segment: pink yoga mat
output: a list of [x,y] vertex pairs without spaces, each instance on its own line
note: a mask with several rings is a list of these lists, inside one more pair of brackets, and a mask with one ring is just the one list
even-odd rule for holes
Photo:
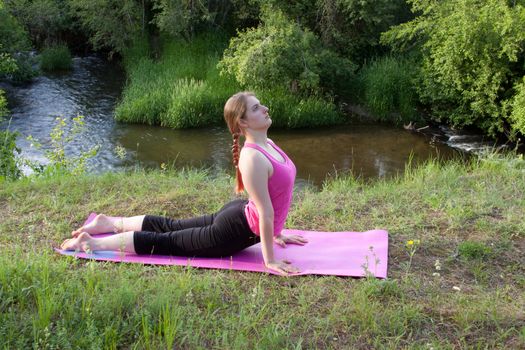
[[[301,272],[293,275],[305,275],[309,274],[347,276],[359,277],[370,275],[380,278],[386,278],[387,274],[388,246],[388,233],[384,230],[372,230],[364,232],[320,232],[285,229],[282,234],[298,234],[307,238],[309,242],[303,246],[288,244],[286,249],[274,244],[274,253],[277,260],[286,259],[291,261],[293,265],[299,268]],[[263,272],[274,274],[280,274],[265,268],[259,243],[229,257],[217,258],[186,257],[151,255],[139,255],[113,251],[98,251],[90,254],[79,252],[55,249],[61,254],[82,258],[106,261],[166,265],[174,265],[246,271]],[[85,224],[89,223],[97,215],[93,212],[87,219]],[[99,237],[107,236],[108,234],[95,235]]]

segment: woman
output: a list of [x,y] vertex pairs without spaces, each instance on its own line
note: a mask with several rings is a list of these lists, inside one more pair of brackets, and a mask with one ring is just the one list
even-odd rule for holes
[[[146,215],[124,218],[99,215],[90,223],[72,232],[73,238],[63,242],[61,248],[67,250],[118,250],[140,254],[156,254],[180,256],[198,256],[211,257],[228,256],[261,241],[262,253],[266,267],[284,274],[300,272],[288,261],[277,261],[274,256],[273,242],[285,247],[287,243],[303,245],[308,242],[304,237],[297,235],[286,236],[281,234],[290,207],[296,170],[294,164],[283,151],[267,138],[267,131],[272,122],[267,107],[263,106],[253,94],[248,92],[240,92],[229,98],[224,107],[224,118],[233,137],[233,162],[236,168],[236,192],[239,193],[246,189],[250,200],[235,200],[227,204],[216,213],[186,220],[175,220],[162,217]],[[94,239],[89,234],[112,232],[118,233],[108,237]],[[244,148],[239,152],[239,135],[244,135],[245,139]]]

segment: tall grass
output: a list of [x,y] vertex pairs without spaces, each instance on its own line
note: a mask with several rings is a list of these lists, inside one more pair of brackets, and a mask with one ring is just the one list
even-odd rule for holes
[[[221,34],[208,34],[197,37],[190,43],[180,40],[163,39],[162,50],[162,57],[157,61],[151,58],[144,40],[140,40],[129,50],[125,54],[125,64],[128,75],[128,83],[124,90],[122,99],[115,112],[117,120],[132,123],[140,123],[178,128],[199,127],[222,123],[224,104],[229,97],[242,88],[232,76],[219,74],[217,64],[227,44],[227,37]],[[275,126],[280,127],[311,127],[340,123],[342,119],[333,102],[317,97],[300,97],[281,89],[267,89],[263,91],[256,91],[262,102],[269,105]]]
[[154,124],[176,128],[196,127],[219,123],[222,119],[223,105],[227,98],[240,89],[232,77],[220,77],[216,65],[223,50],[227,44],[227,38],[220,34],[206,34],[196,38],[190,43],[180,40],[171,40],[164,38],[162,42],[162,57],[157,61],[147,57],[147,50],[141,49],[135,49],[125,61],[129,82],[124,91],[122,101],[117,107],[115,113],[117,120],[124,122]]
[[304,97],[294,95],[282,89],[274,88],[275,89],[256,90],[254,91],[263,104],[269,107],[272,120],[272,126],[276,127],[295,128],[301,128],[332,125],[342,123],[344,120],[333,101],[314,96]]
[[360,71],[358,80],[363,89],[360,92],[362,100],[367,108],[382,120],[396,123],[412,121],[417,118],[416,101],[417,103],[413,82],[415,68],[413,63],[408,59],[389,56],[385,56],[375,60],[365,65]]
[[40,66],[42,70],[47,71],[56,71],[67,70],[71,68],[72,64],[72,59],[70,51],[66,45],[60,44],[62,45],[57,45],[48,47],[43,50],[40,56]]

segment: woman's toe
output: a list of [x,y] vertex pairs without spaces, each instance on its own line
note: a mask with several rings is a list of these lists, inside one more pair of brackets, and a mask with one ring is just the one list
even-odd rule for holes
[[61,244],[60,248],[63,250],[66,250],[67,244],[71,239],[67,239]]

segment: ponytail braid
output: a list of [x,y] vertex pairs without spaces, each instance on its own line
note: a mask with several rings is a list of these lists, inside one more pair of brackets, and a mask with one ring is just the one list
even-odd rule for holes
[[239,137],[240,137],[239,133],[233,133],[232,135],[233,139],[232,150],[232,156],[233,164],[236,170],[236,193],[240,193],[244,191],[244,185],[242,180],[242,176],[240,172],[238,164],[239,162],[240,151],[239,146]]
[[250,92],[239,92],[229,98],[224,107],[224,118],[231,134],[232,134],[233,142],[232,146],[233,164],[236,169],[236,187],[235,189],[236,193],[240,193],[244,191],[244,186],[241,174],[238,166],[239,162],[240,152],[239,139],[242,132],[239,124],[241,119],[244,118],[247,108],[247,96],[254,96],[254,94]]

